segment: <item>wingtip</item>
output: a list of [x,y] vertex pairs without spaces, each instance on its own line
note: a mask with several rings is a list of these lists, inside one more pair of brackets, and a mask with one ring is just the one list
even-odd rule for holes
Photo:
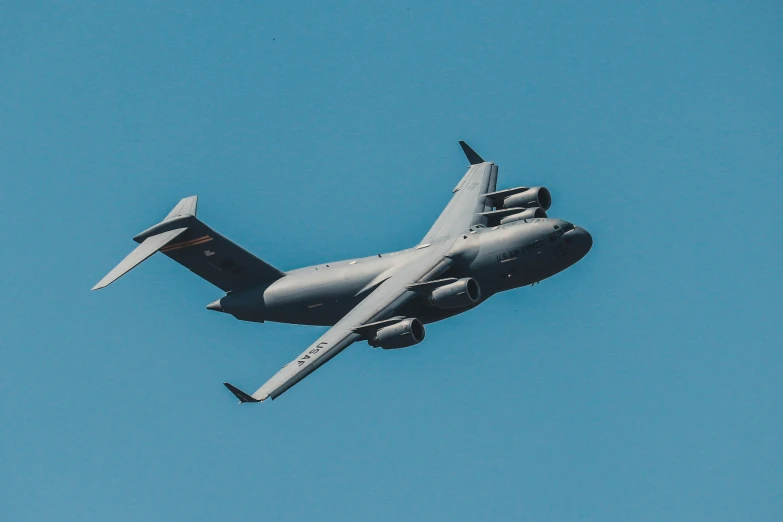
[[485,161],[464,141],[460,139],[459,143],[464,153],[469,161],[471,165],[482,163]]
[[236,396],[239,400],[240,404],[248,402],[261,402],[263,399],[257,399],[249,395],[238,388],[227,382],[223,382],[224,386]]

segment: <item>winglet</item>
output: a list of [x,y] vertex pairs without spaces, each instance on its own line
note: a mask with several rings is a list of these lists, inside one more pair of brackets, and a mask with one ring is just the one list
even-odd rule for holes
[[224,386],[227,388],[239,399],[240,403],[253,402],[261,402],[261,400],[254,398],[231,384],[227,382],[223,382]]
[[459,143],[471,165],[482,163],[484,163],[484,160],[464,141],[459,141]]

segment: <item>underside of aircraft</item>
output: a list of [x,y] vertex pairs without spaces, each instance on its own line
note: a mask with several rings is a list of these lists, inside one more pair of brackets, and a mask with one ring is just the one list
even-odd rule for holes
[[498,166],[484,160],[464,142],[459,142],[471,166],[453,190],[452,199],[421,241],[407,250],[327,263],[286,271],[274,267],[218,233],[197,218],[197,196],[183,198],[162,221],[133,237],[138,246],[92,289],[104,288],[158,251],[224,291],[225,296],[207,305],[208,309],[229,314],[241,320],[331,326],[328,331],[251,395],[228,383],[223,384],[243,403],[276,398],[353,343],[366,340],[371,346],[388,349],[411,347],[425,339],[425,325],[472,309],[496,293],[536,283],[571,266],[585,256],[592,246],[592,237],[585,229],[546,215],[553,199],[545,187],[518,187],[497,191]]

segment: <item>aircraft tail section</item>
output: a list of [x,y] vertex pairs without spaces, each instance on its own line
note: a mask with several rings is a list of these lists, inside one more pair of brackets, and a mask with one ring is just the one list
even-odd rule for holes
[[285,274],[213,230],[196,217],[197,196],[191,196],[180,201],[163,221],[132,238],[140,245],[97,284],[92,290],[104,288],[158,251],[182,265],[209,282],[227,292],[271,282],[284,276]]

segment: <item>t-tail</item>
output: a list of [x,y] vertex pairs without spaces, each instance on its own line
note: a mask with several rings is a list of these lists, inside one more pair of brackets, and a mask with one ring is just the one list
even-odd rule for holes
[[123,260],[91,289],[95,290],[103,288],[112,283],[158,251],[165,255],[226,292],[269,283],[284,276],[284,273],[258,258],[223,236],[219,234],[196,218],[197,195],[182,199],[163,220],[132,238],[140,245]]

